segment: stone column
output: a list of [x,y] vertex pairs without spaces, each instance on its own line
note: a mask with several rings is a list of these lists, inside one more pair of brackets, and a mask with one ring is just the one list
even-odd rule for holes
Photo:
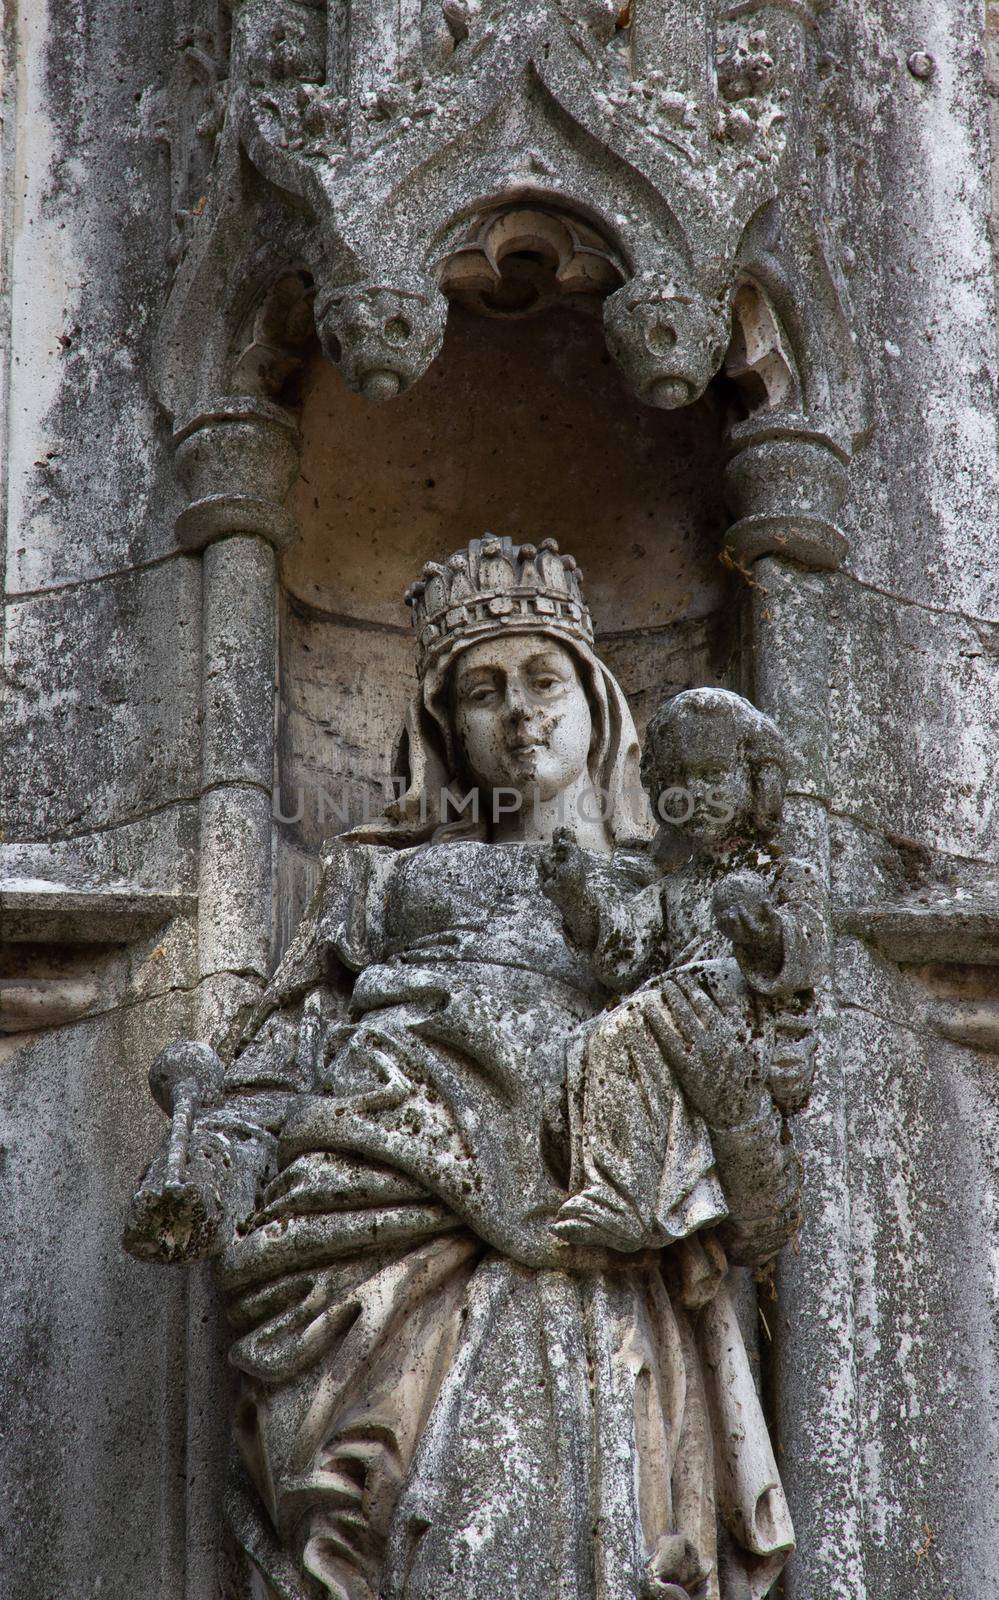
[[[776,1264],[777,1305],[768,1312],[780,1468],[795,1524],[799,1548],[783,1579],[788,1600],[867,1600],[858,1468],[860,1443],[855,1362],[845,1090],[835,1007],[829,995],[823,1006],[814,1085],[809,1105],[794,1118],[794,1139],[804,1167],[803,1249],[783,1251]],[[800,853],[806,853],[829,875],[828,781],[828,643],[829,575],[768,554],[753,563],[751,626],[755,702],[780,723],[800,762],[789,787],[784,817]]]
[[[175,432],[177,470],[190,496],[176,527],[181,545],[203,552],[202,627],[202,741],[199,864],[197,1035],[224,1050],[269,976],[272,921],[271,847],[276,653],[276,551],[294,538],[297,526],[282,506],[299,466],[299,439],[296,425],[285,411],[257,398],[228,398],[181,421]],[[228,1453],[221,1317],[208,1268],[187,1274],[185,1600],[204,1600],[218,1592],[222,1493]]]
[[295,537],[295,523],[282,504],[298,469],[298,429],[286,412],[260,399],[236,397],[183,420],[176,430],[177,468],[191,498],[178,520],[178,539],[188,549],[203,549],[202,658],[202,767],[200,813],[198,967],[200,1037],[224,1048],[240,1016],[268,978],[271,942],[271,817],[273,780],[276,623],[276,550]]
[[[808,1244],[801,1254],[785,1249],[776,1265],[777,1305],[765,1310],[769,1332],[780,1468],[795,1523],[798,1549],[783,1578],[787,1600],[867,1600],[858,1478],[859,1436],[855,1366],[845,1099],[834,1006],[827,997],[821,1029],[814,1088],[809,1106],[794,1118],[795,1142],[804,1166],[804,1228]],[[847,552],[847,540],[835,522],[846,488],[845,462],[827,437],[800,429],[759,427],[737,436],[726,473],[729,501],[736,518],[725,544],[748,581],[749,689],[755,703],[777,721],[797,754],[785,808],[785,821],[797,849],[829,873],[828,617],[831,577]]]

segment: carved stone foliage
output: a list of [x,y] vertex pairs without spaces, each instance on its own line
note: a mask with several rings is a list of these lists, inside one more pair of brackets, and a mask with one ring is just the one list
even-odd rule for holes
[[472,220],[467,243],[452,250],[439,265],[439,282],[446,296],[481,314],[496,317],[528,316],[558,301],[570,300],[580,307],[598,306],[601,298],[618,287],[626,274],[623,262],[595,229],[580,219],[536,206],[515,205]]
[[[373,400],[390,400],[420,378],[441,347],[449,297],[490,315],[524,315],[564,295],[604,309],[608,346],[632,390],[648,404],[672,408],[692,401],[723,368],[734,384],[733,453],[790,436],[833,459],[815,470],[823,483],[848,456],[864,429],[862,394],[839,277],[822,232],[810,103],[816,20],[809,5],[701,0],[403,0],[348,0],[329,6],[298,0],[239,0],[234,6],[226,88],[211,87],[212,106],[225,104],[210,177],[186,208],[190,245],[177,277],[160,340],[161,391],[170,411],[195,411],[247,379],[233,352],[248,311],[288,272],[307,272],[318,338],[349,384]],[[805,513],[813,529],[749,527],[733,544],[746,557],[789,540],[791,552],[818,565],[835,565],[843,550],[832,526],[837,498],[821,486]],[[744,487],[760,473],[738,468],[743,519],[771,515]],[[209,53],[188,44],[183,72],[211,79]],[[206,121],[203,86],[192,99],[203,141],[215,138],[218,110]],[[191,163],[179,110],[173,115],[177,161]]]

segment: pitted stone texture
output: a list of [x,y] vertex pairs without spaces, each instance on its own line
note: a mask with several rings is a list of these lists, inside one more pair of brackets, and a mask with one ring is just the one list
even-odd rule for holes
[[0,1543],[4,1595],[14,1600],[89,1592],[127,1595],[138,1582],[154,1600],[174,1600],[184,1567],[184,1400],[178,1360],[185,1336],[184,1288],[176,1277],[151,1275],[120,1252],[120,1231],[130,1173],[160,1133],[162,1117],[143,1090],[145,1053],[189,1025],[188,999],[181,993],[17,1041],[14,1053],[5,1044],[3,1142],[7,1153],[3,1230],[5,1259],[0,1378],[7,1432],[1,1471],[6,1512]]
[[308,849],[315,860],[326,837],[380,814],[391,795],[391,750],[399,731],[399,706],[413,691],[412,644],[407,634],[357,622],[346,624],[288,597],[282,626],[284,701],[279,747],[279,784],[275,797],[275,816],[282,834]]
[[735,522],[726,534],[726,547],[743,567],[761,555],[775,554],[813,568],[836,570],[847,552],[848,542],[836,523],[846,493],[847,477],[845,466],[824,440],[808,438],[802,433],[786,438],[765,438],[735,452],[726,465],[726,491]]
[[730,337],[730,311],[726,296],[711,297],[651,272],[617,290],[606,303],[604,314],[608,348],[639,397],[647,403],[667,409],[680,408],[700,396],[719,367]]
[[441,293],[428,287],[411,289],[368,285],[357,288],[350,286],[317,302],[317,326],[327,356],[340,370],[349,387],[375,402],[392,399],[413,385],[440,351],[448,307]]
[[[987,232],[991,183],[990,106],[983,69],[982,8],[973,0],[918,4],[908,15],[906,40],[900,39],[898,11],[885,0],[855,13],[831,7],[821,23],[826,60],[823,127],[838,176],[833,207],[853,251],[849,282],[860,355],[871,376],[873,430],[864,470],[854,478],[842,525],[851,542],[850,568],[862,581],[901,598],[994,621],[999,617],[999,461],[996,445],[995,273]],[[905,59],[915,40],[933,56],[937,69],[926,83],[912,78]]]
[[243,535],[224,538],[206,550],[203,563],[202,648],[203,782],[207,788],[224,783],[255,784],[268,793],[273,783],[273,712],[276,638],[274,554],[264,539]]
[[[726,521],[721,492],[721,450],[709,399],[676,414],[650,410],[628,395],[603,346],[599,322],[564,309],[533,321],[505,322],[472,317],[460,307],[451,310],[443,351],[427,379],[388,408],[371,410],[318,361],[307,378],[302,472],[289,500],[303,535],[280,559],[285,587],[280,634],[283,707],[278,726],[281,834],[316,855],[323,835],[363,820],[365,803],[377,810],[399,731],[400,708],[415,684],[407,617],[397,597],[427,560],[479,527],[526,540],[551,535],[579,557],[605,658],[620,678],[640,727],[664,694],[705,682],[736,686],[738,639],[732,592],[737,584],[716,559]],[[315,870],[297,861],[278,879],[282,950]],[[350,451],[332,451],[330,439],[351,439]]]
[[[21,893],[22,911],[10,914],[7,887],[0,879],[0,924],[5,936],[0,948],[0,1059],[7,1061],[25,1042],[22,1035],[156,999],[173,991],[186,992],[193,986],[196,972],[196,928],[191,915],[176,916],[150,936],[135,911],[134,898],[121,910],[121,899],[106,891],[71,897],[80,901],[118,900],[114,916],[73,905],[59,913],[48,910],[43,921],[35,911],[28,920],[22,901],[30,898],[37,906],[38,894]],[[17,933],[30,934],[31,939],[17,939]]]
[[269,905],[271,876],[271,795],[256,787],[228,784],[206,790],[201,801],[201,838],[210,841],[210,854],[202,857],[199,884],[199,974],[204,977],[223,972],[265,980],[270,966],[271,928],[261,912]]
[[[806,1526],[797,1557],[785,1575],[789,1594],[813,1600],[873,1600],[865,1578],[865,1508],[859,1495],[860,1416],[854,1350],[853,1262],[844,1218],[849,1216],[850,1197],[846,1158],[843,1064],[837,1036],[835,1011],[829,1007],[823,1020],[811,1100],[795,1121],[795,1141],[804,1173],[801,1235],[796,1248],[784,1252],[775,1269],[773,1294],[763,1293],[760,1305],[765,1320],[763,1345],[773,1363],[776,1436],[791,1503]],[[899,1600],[909,1593],[910,1571],[904,1568]]]
[[8,605],[4,646],[8,690],[4,704],[4,823],[8,840],[36,840],[51,835],[86,834],[99,827],[124,823],[192,796],[198,790],[200,647],[200,572],[193,561],[182,557],[147,570],[110,577],[91,585],[45,594]]
[[[547,0],[452,8],[436,26],[425,13],[418,28],[393,13],[358,3],[327,28],[322,9],[254,1],[241,6],[234,22],[227,105],[202,223],[195,228],[166,314],[161,349],[162,397],[173,412],[220,385],[224,355],[215,330],[206,332],[205,295],[219,297],[232,315],[231,260],[247,257],[246,277],[265,292],[265,263],[247,250],[250,215],[272,224],[290,199],[297,203],[301,252],[315,279],[317,324],[324,347],[351,386],[376,400],[392,399],[424,373],[439,348],[445,305],[439,287],[466,246],[469,221],[516,209],[584,221],[603,259],[629,263],[630,275],[606,305],[608,342],[633,392],[651,406],[680,407],[699,395],[725,358],[732,297],[744,273],[758,279],[760,296],[776,302],[798,367],[796,396],[781,424],[829,430],[847,455],[866,427],[861,381],[847,329],[846,294],[810,192],[814,142],[809,126],[810,6],[766,14],[766,35],[748,34],[738,18],[721,20],[716,38],[725,67],[718,89],[704,19],[638,0],[627,9],[549,4]],[[776,223],[778,206],[792,212],[801,238],[792,247]],[[239,165],[246,157],[264,180],[265,189],[244,188]],[[279,226],[270,244],[270,266],[280,267]],[[173,159],[179,168],[187,147],[176,132]],[[613,281],[600,274],[589,289],[605,293]],[[501,251],[489,264],[502,277]]]
[[[724,1240],[756,1262],[771,1258],[793,1230],[797,1171],[778,1107],[776,1035],[791,997],[806,999],[822,969],[802,955],[825,896],[767,899],[760,879],[726,902],[739,958],[708,960],[699,1001],[704,1034],[647,1035],[655,1092],[646,1096],[628,1047],[630,978],[609,978],[610,956],[584,943],[549,873],[558,823],[570,824],[576,861],[602,913],[635,901],[643,864],[636,860],[638,740],[622,693],[581,636],[568,641],[557,616],[511,632],[501,607],[487,629],[477,608],[495,594],[502,548],[483,540],[476,563],[447,558],[467,581],[467,597],[445,619],[458,641],[452,669],[443,656],[424,673],[408,717],[410,787],[378,820],[329,849],[319,893],[230,1062],[222,1105],[210,1106],[191,1077],[171,1086],[172,1132],[147,1171],[128,1213],[126,1248],[150,1262],[217,1257],[235,1322],[231,1362],[240,1373],[238,1440],[256,1438],[244,1461],[259,1490],[274,1485],[240,1535],[251,1556],[276,1539],[295,1572],[333,1585],[341,1568],[418,1600],[458,1577],[469,1596],[493,1596],[498,1583],[554,1596],[569,1582],[592,1597],[608,1563],[620,1594],[646,1593],[722,1565],[770,1590],[794,1540],[749,1363],[725,1283]],[[599,1059],[640,1120],[651,1104],[652,1140],[640,1139],[636,1236],[570,1238],[562,1231],[570,1205],[582,1200],[588,1135],[604,1131],[589,1081],[580,1105],[573,1062],[599,1044]],[[702,690],[685,703],[723,710],[724,780],[737,798],[729,822],[755,862],[753,827],[777,826],[784,759],[777,729],[739,697]],[[708,943],[714,863],[708,827],[691,822],[691,855],[671,919],[652,918],[650,939],[669,938],[681,963],[693,937]],[[767,1495],[767,1523],[718,1542],[712,1488],[753,1505]],[[770,1025],[754,1001],[732,1016],[708,985],[715,967],[778,999]],[[438,830],[440,783],[476,789],[480,823]],[[368,1435],[365,1502],[344,1520],[338,1467]],[[363,1360],[339,1334],[345,1269],[351,1306],[370,1303]],[[288,1449],[317,1483],[290,1539]],[[671,1393],[709,1385],[715,1398],[672,1431]],[[286,1315],[307,1275],[313,1316]],[[515,788],[528,803],[493,813],[489,798]],[[208,1061],[203,1048],[177,1050],[178,1074]],[[513,1366],[548,1378],[510,1384]],[[666,1279],[654,1250],[667,1249],[675,1271]],[[672,1508],[651,1490],[669,1475]],[[558,552],[531,547],[565,572]],[[585,807],[596,785],[607,808]],[[522,1550],[528,1504],[533,1542]],[[697,1340],[682,1331],[697,1310]]]
[[[866,1510],[866,1577],[868,1595],[986,1594],[996,1575],[996,1432],[994,1326],[988,1311],[987,1264],[999,1213],[994,1158],[998,1134],[993,1072],[973,1053],[882,1018],[875,980],[870,1009],[845,993],[840,1039],[847,1079],[851,1233],[857,1386],[861,1420],[860,1487]],[[981,1485],[981,1493],[968,1494],[969,1482]]]
[[234,534],[256,534],[279,548],[293,540],[298,530],[282,504],[298,471],[300,441],[293,417],[284,409],[252,396],[220,401],[208,410],[180,419],[174,435],[176,469],[188,492],[188,502],[177,521],[178,540],[186,549],[199,549],[215,539]]
[[6,556],[7,589],[18,594],[58,586],[159,558],[174,548],[172,524],[177,495],[170,464],[168,434],[148,386],[156,317],[168,290],[169,185],[165,165],[144,121],[150,93],[170,55],[172,20],[161,10],[127,20],[113,6],[78,9],[59,0],[46,7],[28,7],[18,16],[17,105],[11,102],[8,126],[17,141],[17,162],[10,181],[17,200],[11,228],[11,363],[18,389],[8,412],[9,543]]
[[[999,710],[999,627],[919,606],[901,604],[841,577],[833,580],[829,595],[829,715],[835,765],[831,788],[832,807],[883,833],[927,841],[936,849],[952,856],[996,860],[994,753]],[[905,760],[899,760],[898,729],[919,730],[905,740]]]
[[[989,149],[977,3],[923,3],[905,13],[889,3],[826,9],[813,36],[822,159],[817,192],[850,273],[853,336],[876,382],[876,436],[854,467],[846,516],[859,592],[828,618],[834,664],[832,803],[857,813],[831,818],[837,894],[856,905],[964,877],[992,847],[974,808],[981,791],[990,655],[957,616],[996,619],[993,272],[986,239]],[[836,1172],[845,1160],[844,1086],[821,1090],[799,1123],[812,1206],[798,1254],[784,1258],[781,1306],[762,1305],[780,1345],[781,1465],[794,1498],[801,1553],[786,1576],[793,1600],[902,1600],[988,1594],[993,1580],[980,1515],[996,1502],[981,1423],[994,1408],[979,1337],[988,1304],[975,1208],[986,1205],[994,1087],[992,1063],[924,1035],[911,983],[862,950],[840,983],[848,1016],[850,1134],[856,1268],[846,1259],[852,1196]],[[53,3],[20,9],[11,430],[10,587],[23,594],[169,554],[180,493],[168,473],[167,433],[148,397],[149,333],[167,287],[171,203],[162,155],[148,138],[154,88],[171,73],[171,17]],[[11,1417],[23,1448],[21,1472],[4,1501],[33,1537],[4,1559],[3,1581],[17,1600],[72,1594],[81,1577],[168,1600],[202,1581],[197,1558],[214,1540],[213,1498],[195,1473],[183,1552],[184,1510],[170,1492],[182,1469],[178,1391],[148,1377],[183,1341],[182,1315],[165,1316],[159,1286],[121,1276],[110,1215],[124,1168],[139,1164],[161,1129],[142,1082],[147,1054],[185,1021],[157,1030],[140,1007],[128,1039],[106,1019],[40,1038],[14,1058],[11,1091],[24,1113],[8,1167],[16,1203],[15,1281],[38,1400],[18,1375]],[[81,788],[4,853],[31,876],[192,887],[196,810],[190,799],[77,838],[47,837],[77,819],[97,770],[102,817],[133,817],[133,777],[59,724],[44,695],[59,683],[35,652],[58,652],[57,634],[31,624],[27,713],[58,778]],[[672,542],[672,513],[643,541],[627,512],[619,541],[608,517],[592,559],[629,690],[649,704],[661,671],[679,685],[671,651],[664,666],[643,605],[648,551],[660,551],[694,603],[657,591],[688,628],[717,613],[724,590],[700,613],[702,569]],[[808,736],[808,790],[826,793],[820,731],[830,676],[812,642],[826,592],[801,585],[808,604],[778,614],[756,669]],[[668,11],[683,47],[667,52],[666,79],[617,110],[637,140],[682,140],[693,92],[693,9]],[[321,541],[343,547],[343,528],[323,532],[299,573],[303,598],[367,619],[366,574],[386,566],[382,511],[356,518],[358,588],[334,593]],[[545,121],[497,115],[475,147],[499,146],[489,181],[547,187],[567,170],[533,134]],[[422,527],[414,570],[467,512],[454,491],[445,513],[413,469],[393,515]],[[106,632],[100,585],[59,596],[84,680]],[[648,460],[661,462],[659,497],[687,472],[693,501],[717,502],[718,475],[694,448],[687,468],[649,432]],[[201,201],[212,140],[189,133],[185,232],[211,225]],[[450,4],[432,32],[441,60],[483,25],[481,10]],[[283,209],[260,232],[267,268],[307,238],[302,221]],[[172,685],[179,746],[165,760],[178,773],[197,746],[192,691]],[[577,434],[563,457],[539,426],[555,485],[582,480],[591,442]],[[343,129],[342,108],[311,82],[298,113],[328,140]],[[331,457],[361,452],[367,422],[341,412],[326,421]],[[248,980],[220,977],[208,1037],[257,992]],[[389,141],[408,110],[368,82],[373,138]],[[738,162],[754,147],[746,125],[742,97],[726,101],[724,139]],[[611,7],[577,6],[583,43],[613,40]],[[628,500],[627,473],[607,470],[593,497],[596,512]],[[121,1082],[139,1056],[130,1091],[105,1116],[93,1071]],[[415,196],[414,225],[450,193],[434,176]],[[219,328],[222,296],[201,284],[202,335]],[[338,712],[327,721],[346,752],[365,718]],[[307,692],[321,742],[326,659]],[[127,692],[140,701],[160,670],[153,651]],[[934,57],[933,76],[913,79],[905,62],[917,45]],[[529,416],[542,357],[525,364],[523,416]],[[808,230],[792,207],[784,231],[809,256]],[[585,202],[606,193],[583,167],[573,192]],[[382,704],[395,668],[372,648]],[[113,707],[142,750],[158,720],[145,727]],[[920,1393],[940,1391],[940,1414],[913,1415]],[[712,549],[714,509],[689,526]],[[196,1395],[191,1418],[212,1416],[221,1399]],[[66,1451],[66,1438],[96,1439],[98,1453]],[[181,369],[197,368],[198,338],[182,348]],[[695,651],[688,681],[711,681]],[[551,369],[567,389],[574,381],[556,354]],[[161,590],[151,588],[148,615],[163,616]],[[854,1421],[858,1373],[865,1429]],[[653,39],[639,69],[657,70]],[[369,612],[386,621],[386,589]]]
[[717,561],[726,525],[718,419],[710,398],[674,414],[649,409],[629,395],[607,353],[598,320],[561,308],[541,318],[506,322],[479,318],[456,306],[450,313],[444,346],[427,379],[386,409],[372,409],[348,391],[324,363],[315,362],[305,381],[302,472],[288,499],[302,536],[280,559],[287,588],[310,607],[391,627],[409,626],[398,597],[425,561],[487,530],[523,541],[554,537],[581,561],[591,608],[601,631],[649,629],[716,611],[724,605],[729,586]]
[[196,891],[198,814],[197,801],[192,797],[134,822],[116,824],[95,832],[62,838],[0,843],[1,875],[64,883],[71,887],[126,884],[167,893]]

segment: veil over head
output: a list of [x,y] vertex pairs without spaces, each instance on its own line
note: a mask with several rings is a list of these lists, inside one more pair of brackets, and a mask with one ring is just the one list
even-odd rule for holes
[[[593,727],[588,769],[611,844],[644,841],[655,832],[651,809],[641,785],[639,740],[630,710],[617,680],[592,649],[589,616],[582,604],[578,570],[570,557],[559,557],[554,541],[517,547],[488,537],[451,557],[446,567],[428,563],[432,583],[439,586],[453,575],[462,584],[461,607],[447,604],[455,595],[445,593],[428,624],[423,586],[417,586],[417,628],[432,636],[432,649],[423,649],[421,684],[411,701],[395,754],[394,773],[405,786],[379,817],[350,831],[344,839],[404,848],[438,838],[487,838],[486,824],[459,809],[469,789],[453,723],[451,683],[455,663],[466,650],[485,639],[532,634],[555,640],[572,655],[590,704]],[[556,559],[554,583],[571,586],[567,599],[554,585],[546,592],[544,578]],[[479,581],[469,585],[469,563]],[[489,589],[483,583],[487,560]]]

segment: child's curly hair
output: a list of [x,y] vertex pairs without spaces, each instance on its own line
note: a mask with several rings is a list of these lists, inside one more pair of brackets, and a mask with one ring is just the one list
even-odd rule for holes
[[752,776],[755,824],[762,833],[772,833],[780,823],[789,762],[789,746],[775,723],[746,699],[730,691],[718,688],[699,688],[682,692],[659,707],[648,724],[641,759],[642,784],[655,802],[654,793],[668,787],[677,780],[682,765],[685,734],[695,720],[708,718],[721,730],[726,724],[736,756],[746,761]]

